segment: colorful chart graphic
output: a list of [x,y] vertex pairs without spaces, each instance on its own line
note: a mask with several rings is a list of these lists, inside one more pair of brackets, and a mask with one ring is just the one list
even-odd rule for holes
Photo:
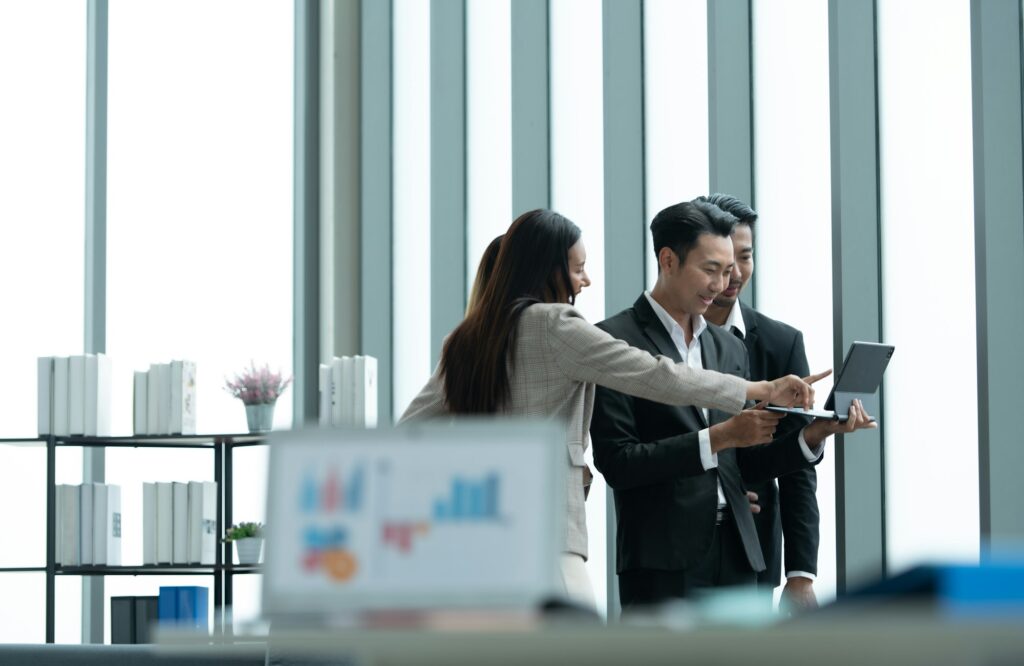
[[449,495],[435,500],[433,504],[433,519],[437,522],[484,521],[499,519],[498,499],[499,495],[499,476],[493,473],[478,481],[472,481],[457,477],[452,480]]
[[426,535],[430,529],[430,524],[426,522],[397,522],[393,523],[385,523],[382,527],[382,542],[383,546],[392,548],[401,553],[409,553],[412,549],[413,537]]
[[359,464],[348,475],[347,479],[342,479],[336,467],[330,468],[321,480],[313,470],[308,471],[304,478],[300,501],[304,513],[331,512],[358,512],[362,507],[365,490],[365,467]]
[[303,566],[305,570],[310,572],[322,570],[331,578],[338,581],[346,581],[352,578],[358,570],[358,562],[355,556],[349,549],[349,533],[343,526],[335,526],[326,527],[308,526],[304,532],[304,545]]

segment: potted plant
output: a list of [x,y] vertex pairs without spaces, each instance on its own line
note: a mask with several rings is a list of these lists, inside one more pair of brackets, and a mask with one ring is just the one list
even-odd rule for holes
[[235,542],[239,563],[243,565],[254,565],[259,563],[263,542],[263,524],[256,522],[242,522],[230,527],[225,533],[225,542]]
[[245,404],[249,432],[266,432],[272,429],[274,403],[291,382],[291,377],[283,378],[281,373],[271,371],[268,364],[258,368],[250,361],[250,366],[226,381],[225,389],[234,397],[239,399]]

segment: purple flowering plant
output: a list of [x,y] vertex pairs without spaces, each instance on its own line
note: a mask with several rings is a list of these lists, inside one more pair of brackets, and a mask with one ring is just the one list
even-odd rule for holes
[[246,405],[274,403],[292,381],[292,377],[282,378],[281,372],[272,372],[267,364],[259,368],[251,361],[250,366],[226,381],[225,389],[234,397],[240,399]]

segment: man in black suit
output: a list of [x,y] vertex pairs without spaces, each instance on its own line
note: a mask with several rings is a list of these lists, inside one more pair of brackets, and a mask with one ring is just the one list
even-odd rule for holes
[[[614,491],[617,513],[617,569],[623,609],[691,594],[698,588],[756,583],[756,574],[765,567],[743,481],[767,479],[817,463],[828,434],[867,426],[867,416],[857,404],[857,415],[846,424],[818,421],[773,442],[771,437],[781,416],[761,409],[750,409],[732,417],[718,411],[658,404],[597,386],[591,431],[595,463]],[[738,338],[720,328],[707,325],[702,315],[728,283],[734,263],[731,235],[736,219],[705,203],[681,203],[661,211],[651,224],[660,273],[654,289],[641,295],[633,306],[598,324],[602,329],[636,347],[698,367],[748,376],[747,351]]]
[[[781,583],[783,534],[785,538],[785,561],[786,585],[783,591],[783,600],[797,608],[813,608],[817,606],[813,583],[816,576],[819,539],[819,513],[816,495],[816,472],[812,466],[780,477],[750,484],[750,489],[759,496],[760,512],[754,517],[766,567],[758,576],[758,583],[770,590]],[[751,379],[757,380],[792,374],[806,376],[808,369],[802,334],[799,330],[770,318],[739,301],[739,295],[754,273],[753,228],[758,216],[747,204],[729,195],[715,194],[703,199],[739,219],[733,234],[736,267],[725,290],[718,295],[705,315],[707,320],[724,328],[743,340],[748,352]],[[800,429],[810,421],[804,417],[790,414],[779,423],[777,437]]]

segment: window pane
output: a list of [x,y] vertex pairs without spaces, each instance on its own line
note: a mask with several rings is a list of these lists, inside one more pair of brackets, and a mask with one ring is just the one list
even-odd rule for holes
[[[0,85],[5,103],[0,104],[0,280],[0,364],[6,376],[0,386],[0,439],[37,435],[36,356],[81,354],[83,342],[83,285],[85,190],[85,105],[86,5],[85,1],[60,3],[0,2]],[[45,566],[45,450],[38,446],[0,446],[0,510],[5,532],[18,538],[4,539],[0,552],[0,567]],[[42,574],[1,574],[0,599],[31,599],[27,607],[0,609],[0,640],[43,640]]]
[[[576,305],[588,321],[595,323],[604,318],[603,117],[603,95],[602,10],[601,3],[584,0],[552,0],[550,5],[551,167],[553,208],[573,221],[581,228],[587,252],[586,269],[594,285],[580,293]],[[602,476],[596,475],[586,507],[590,557],[587,563],[600,611],[606,613],[606,546],[605,505],[606,487]]]
[[[755,166],[755,208],[759,214],[756,231],[756,278],[758,310],[768,315],[802,330],[809,364],[813,372],[832,367],[832,297],[828,18],[826,0],[755,0],[753,7]],[[816,591],[820,600],[835,596],[836,558],[834,455],[827,451],[823,462],[817,466],[820,537]],[[817,395],[825,396],[831,389],[831,377],[816,384]],[[799,261],[793,261],[794,239],[799,239]],[[799,298],[793,298],[793,285],[800,285]]]
[[482,253],[494,237],[505,232],[515,215],[524,211],[512,211],[511,138],[511,0],[470,0],[467,5],[467,196],[468,218],[467,241],[467,294],[471,288]]
[[[132,370],[147,370],[150,364],[185,358],[197,362],[197,430],[201,433],[246,431],[244,405],[223,390],[224,379],[253,361],[290,374],[293,348],[293,5],[269,0],[227,0],[211,4],[194,0],[156,0],[144,3],[113,0],[109,10],[108,285],[108,350],[113,362],[113,425],[118,434],[132,432]],[[213,461],[210,452],[128,449],[107,452],[107,480],[121,485],[124,498],[140,498],[142,481],[213,480]],[[251,453],[260,460],[236,460],[235,479],[264,478],[265,451],[259,446]],[[275,405],[275,426],[291,427],[292,397],[290,390]],[[157,580],[109,581],[107,591],[150,590]],[[141,562],[141,538],[138,531],[124,542],[124,562]],[[262,520],[262,506],[237,506],[234,520]],[[140,530],[137,502],[125,502],[125,525]],[[212,587],[212,577],[198,582]]]
[[[886,418],[885,423],[887,550],[890,570],[896,572],[923,560],[977,560],[979,552],[979,498],[977,450],[976,355],[970,21],[968,0],[882,1],[878,3],[880,137],[885,340],[897,347],[885,381]],[[956,418],[939,422],[914,417],[934,409],[934,397],[925,387],[957,385]],[[942,511],[927,511],[924,500],[940,487],[943,493]]]
[[413,0],[394,0],[393,17],[393,282],[394,415],[397,420],[433,371],[430,349],[430,103],[430,3]]
[[645,253],[647,285],[656,282],[657,270],[649,224],[654,215],[665,207],[709,192],[709,175],[707,0],[645,0],[643,8],[644,20],[645,135],[646,185]]
[[0,615],[0,643],[45,643],[45,621],[46,617],[45,596],[46,586],[45,573],[0,573]]
[[[197,361],[197,419],[199,432],[237,432],[246,430],[243,406],[222,389],[224,378],[253,360],[289,372],[292,356],[292,7],[281,2],[240,0],[212,3],[173,0],[143,3],[116,1],[110,5],[109,40],[108,350],[115,366],[113,423],[122,432],[131,431],[132,371],[148,369],[149,364],[182,358]],[[278,426],[290,426],[292,399],[288,394],[276,404],[275,417]]]

